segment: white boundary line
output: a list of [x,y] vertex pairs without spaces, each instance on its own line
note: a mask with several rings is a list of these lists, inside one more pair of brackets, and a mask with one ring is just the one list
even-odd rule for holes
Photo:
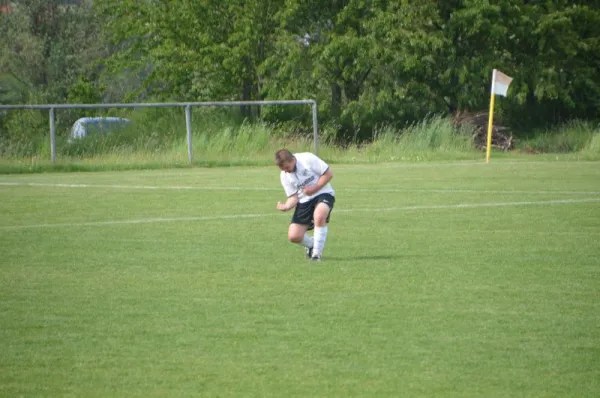
[[337,210],[336,212],[384,212],[403,211],[426,210],[451,209],[469,209],[478,208],[501,207],[519,206],[538,205],[566,204],[589,203],[600,202],[600,198],[589,198],[587,199],[561,199],[542,201],[530,201],[508,202],[484,203],[459,204],[449,205],[434,205],[412,206],[380,208],[346,209]]
[[[37,187],[60,188],[83,188],[137,190],[199,190],[216,191],[220,190],[225,191],[281,191],[281,188],[253,187],[234,187],[212,186],[160,186],[138,185],[85,184],[47,183],[10,182],[0,182],[0,186],[19,187]],[[373,188],[348,187],[335,190],[339,191],[370,192],[407,193],[411,192],[436,193],[478,193],[501,194],[555,194],[578,195],[600,195],[600,191],[559,191],[545,190],[539,191],[517,190],[481,190],[459,189],[413,189]]]
[[103,226],[120,225],[143,224],[167,222],[181,222],[204,221],[219,220],[236,219],[259,218],[270,216],[278,215],[278,213],[271,213],[269,214],[247,214],[233,215],[211,216],[185,217],[161,218],[136,219],[128,220],[118,220],[93,222],[71,223],[59,223],[37,224],[14,226],[0,226],[0,230],[13,230],[37,228],[52,228],[67,227],[90,226]]
[[583,195],[600,195],[600,191],[562,191],[542,190],[538,191],[522,190],[492,190],[454,189],[405,189],[383,188],[376,188],[372,189],[366,188],[346,188],[341,191],[345,190],[359,192],[369,192],[392,193],[416,193],[420,192],[425,193],[446,193],[450,194],[457,193],[473,193],[506,194],[550,194]]
[[0,182],[0,186],[17,186],[38,187],[61,188],[87,188],[110,189],[152,190],[222,190],[245,191],[251,190],[262,191],[280,191],[280,189],[261,187],[250,187],[246,188],[242,187],[236,187],[204,186],[200,187],[192,186],[154,186],[136,185],[86,184],[74,184],[58,183],[54,184],[46,183],[7,182]]
[[419,161],[385,161],[370,163],[365,162],[359,163],[330,163],[337,171],[350,171],[373,168],[383,169],[390,168],[425,168],[448,167],[465,167],[478,166],[485,167],[504,166],[527,165],[548,165],[552,166],[575,165],[597,165],[600,161],[572,160],[552,160],[552,159],[536,161],[516,161],[500,159],[493,160],[489,163],[486,163],[484,158],[483,160],[473,160],[455,161],[441,162]]
[[[214,216],[182,217],[121,220],[75,223],[58,223],[36,224],[9,226],[0,226],[0,230],[15,230],[43,228],[79,227],[82,226],[100,226],[123,225],[142,224],[168,222],[183,222],[244,219],[272,217],[283,213],[274,212],[273,213],[228,215]],[[510,202],[458,204],[450,205],[414,206],[408,206],[380,208],[341,209],[334,211],[338,213],[365,212],[385,212],[404,211],[427,210],[454,209],[465,209],[516,206],[544,205],[565,204],[594,203],[600,202],[600,198],[588,199],[563,199],[543,201],[532,201]]]

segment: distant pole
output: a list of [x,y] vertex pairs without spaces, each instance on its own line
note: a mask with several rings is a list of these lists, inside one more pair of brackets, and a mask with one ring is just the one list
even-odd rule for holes
[[[495,99],[495,95],[492,87],[492,90],[490,104],[489,116],[488,127],[487,137],[486,158],[486,163],[490,163],[491,148],[492,138],[493,122],[493,118]],[[494,85],[492,82],[492,86]]]
[[314,153],[317,154],[318,152],[318,114],[317,103],[313,102],[312,106],[313,126],[313,141]]
[[492,140],[493,120],[495,99],[495,95],[507,96],[508,89],[510,85],[513,78],[493,68],[492,76],[491,91],[491,95],[489,115],[488,131],[487,138],[486,159],[486,163],[489,163],[490,159]]
[[54,108],[50,108],[49,113],[50,138],[51,152],[51,158],[52,164],[55,164],[56,158],[56,135],[55,116],[55,112]]
[[188,105],[185,107],[186,127],[187,136],[188,158],[189,162],[191,165],[193,160],[192,145],[192,134],[191,113],[191,107],[192,106]]

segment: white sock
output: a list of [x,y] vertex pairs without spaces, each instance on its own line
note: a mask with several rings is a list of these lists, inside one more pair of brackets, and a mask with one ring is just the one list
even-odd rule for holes
[[299,245],[301,245],[308,248],[313,248],[314,242],[313,237],[312,237],[305,233],[303,238]]
[[321,255],[323,251],[327,237],[328,229],[327,225],[322,227],[315,227],[314,232],[314,238],[313,255]]

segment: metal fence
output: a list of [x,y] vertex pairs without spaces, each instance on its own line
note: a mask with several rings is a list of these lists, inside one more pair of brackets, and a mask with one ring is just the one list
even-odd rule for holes
[[43,104],[21,105],[0,105],[0,110],[21,109],[49,109],[50,143],[52,164],[56,162],[56,134],[55,109],[96,109],[119,108],[185,108],[186,132],[187,139],[188,159],[191,164],[193,160],[192,139],[192,126],[191,109],[194,107],[216,107],[239,106],[289,105],[311,105],[312,111],[313,135],[313,149],[316,154],[318,151],[318,122],[317,103],[313,100],[276,100],[272,101],[235,101],[213,102],[183,102],[161,103],[124,103],[102,104]]

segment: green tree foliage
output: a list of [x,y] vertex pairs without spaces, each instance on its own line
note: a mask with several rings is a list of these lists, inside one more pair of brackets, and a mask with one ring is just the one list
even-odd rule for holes
[[111,72],[118,73],[128,70],[143,74],[144,78],[139,87],[138,94],[150,95],[156,98],[182,100],[261,100],[263,77],[259,71],[259,67],[274,44],[276,22],[274,15],[283,2],[282,0],[248,1],[238,0],[202,0],[198,1],[176,0],[162,0],[141,2],[132,0],[106,0],[98,2],[98,9],[105,18],[112,42],[119,49],[111,63]]
[[373,17],[374,8],[369,0],[339,0],[330,2],[289,0],[277,15],[279,22],[277,41],[274,52],[265,61],[263,68],[267,74],[266,95],[279,98],[302,97],[316,98],[320,104],[323,117],[341,125],[346,130],[359,130],[366,116],[361,100],[376,62],[373,43],[373,38],[369,36],[369,22]]
[[2,13],[0,17],[0,27],[3,38],[0,42],[0,75],[16,83],[11,86],[17,97],[27,101],[32,94],[50,102],[64,102],[68,97],[70,89],[82,75],[94,81],[98,76],[99,70],[94,62],[105,56],[104,48],[99,32],[99,22],[87,2],[81,2],[77,5],[62,1],[23,0],[12,3],[10,12]]
[[[98,82],[100,70],[96,62],[106,56],[106,48],[100,35],[99,22],[88,1],[68,1],[22,0],[13,2],[1,1],[0,26],[0,103],[63,103],[73,99],[79,102],[97,102],[101,91]],[[6,111],[0,115],[0,140],[5,147],[9,140],[12,144],[29,146],[26,152],[35,150],[36,138],[47,133],[48,120],[47,111]],[[67,111],[59,116],[71,120],[76,116],[69,116]],[[87,90],[81,90],[82,81],[88,85]]]
[[[31,92],[41,101],[72,102],[170,100],[199,101],[315,98],[319,102],[320,121],[336,127],[339,140],[370,139],[376,126],[400,126],[419,121],[431,114],[449,115],[459,111],[485,111],[489,105],[491,69],[497,68],[514,78],[508,97],[498,102],[497,112],[514,126],[533,127],[576,119],[600,120],[600,1],[534,0],[225,0],[127,0],[61,1],[23,0],[14,3],[13,13],[0,15],[0,30],[5,40],[0,41],[0,101],[30,101]],[[274,121],[300,118],[300,111],[270,107],[262,116]],[[245,106],[241,110],[243,117],[257,115]]]
[[514,67],[515,83],[511,93],[516,99],[509,104],[509,114],[514,123],[520,123],[528,127],[560,123],[574,118],[591,119],[600,119],[600,28],[600,1],[560,1],[549,2],[528,2],[520,8],[520,23],[516,28],[518,32],[518,41],[509,49]]

